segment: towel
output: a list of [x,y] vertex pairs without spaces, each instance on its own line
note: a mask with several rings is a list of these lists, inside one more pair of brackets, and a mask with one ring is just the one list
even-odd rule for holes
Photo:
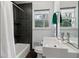
[[[52,22],[52,24],[57,24],[57,16],[55,12],[53,15]],[[62,23],[62,17],[60,12],[60,23]]]
[[55,12],[53,15],[52,22],[52,24],[57,24],[57,16]]
[[62,23],[62,17],[60,12],[60,23]]

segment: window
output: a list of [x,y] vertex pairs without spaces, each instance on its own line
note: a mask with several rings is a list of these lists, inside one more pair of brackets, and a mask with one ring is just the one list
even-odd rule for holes
[[75,8],[69,8],[67,9],[66,7],[65,9],[61,9],[62,22],[60,24],[61,27],[73,27],[74,25],[74,23],[76,19],[74,18],[76,18],[75,15]]
[[48,22],[49,15],[48,17],[49,13],[49,10],[38,10],[34,11],[34,21],[35,25],[33,25],[37,28],[44,28],[49,27],[49,20]]

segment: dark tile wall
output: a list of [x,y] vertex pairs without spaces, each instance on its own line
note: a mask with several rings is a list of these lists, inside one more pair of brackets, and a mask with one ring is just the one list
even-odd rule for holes
[[14,27],[15,31],[14,29],[15,33],[14,35],[15,37],[15,43],[30,43],[31,45],[31,49],[32,47],[32,3],[27,3],[29,4],[19,4],[18,6],[20,7],[25,11],[23,12],[19,10],[14,6],[14,21],[15,25]]

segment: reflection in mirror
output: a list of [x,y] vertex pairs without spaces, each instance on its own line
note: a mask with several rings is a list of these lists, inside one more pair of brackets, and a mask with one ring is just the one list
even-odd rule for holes
[[60,9],[62,18],[62,22],[60,24],[61,27],[73,27],[74,25],[75,19],[76,21],[75,14],[75,7],[71,8],[66,8]]
[[[66,40],[70,43],[75,47],[78,48],[78,2],[76,1],[68,2],[70,1],[62,2],[64,1],[60,2],[60,10],[62,19],[60,19],[60,32],[65,34],[64,35],[65,40]],[[70,5],[67,5],[68,4]]]

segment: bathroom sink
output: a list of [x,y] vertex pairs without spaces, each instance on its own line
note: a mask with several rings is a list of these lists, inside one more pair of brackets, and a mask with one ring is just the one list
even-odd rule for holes
[[56,48],[62,48],[63,47],[61,41],[56,38],[57,37],[52,37],[52,40],[51,37],[45,37],[43,41],[43,47],[47,47]]
[[65,43],[57,38],[55,37],[45,37],[43,41],[43,54],[46,56],[50,58],[51,57],[62,57],[60,58],[65,57],[70,57],[68,58],[72,57],[70,58],[74,57],[77,57],[78,53],[79,55],[79,50],[75,48],[71,45],[67,43]]
[[59,40],[55,37],[50,38],[52,37],[45,37],[43,41],[43,56],[44,54],[47,58],[58,57],[66,57],[64,56],[67,52],[67,49],[62,48],[62,44],[60,40]]

